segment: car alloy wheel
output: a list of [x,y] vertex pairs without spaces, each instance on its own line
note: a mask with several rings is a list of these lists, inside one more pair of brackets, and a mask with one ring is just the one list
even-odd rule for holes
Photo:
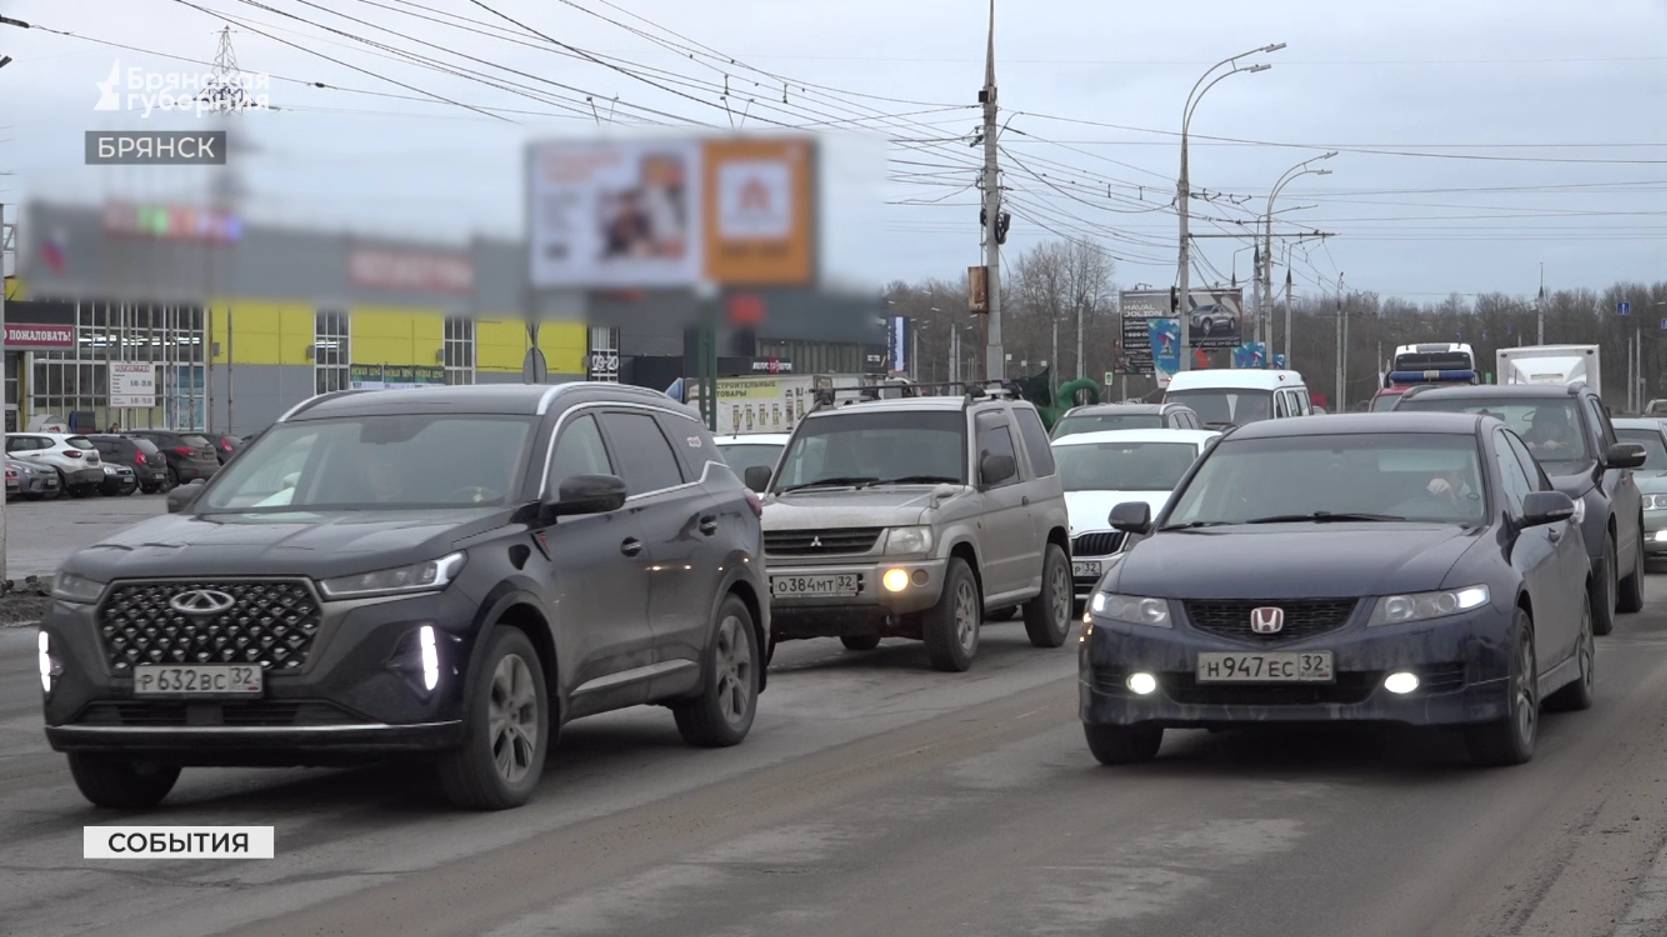
[[752,643],[745,630],[749,627],[734,615],[728,615],[721,622],[718,630],[715,665],[720,714],[730,726],[738,727],[749,721],[754,684]]
[[488,724],[494,764],[503,781],[511,785],[518,784],[532,769],[536,760],[540,732],[537,696],[530,671],[524,659],[511,652],[500,659],[494,672],[489,702]]
[[1529,641],[1519,641],[1517,671],[1513,676],[1513,717],[1519,740],[1526,747],[1531,749],[1535,739],[1539,713],[1536,664],[1533,643]]
[[970,578],[963,580],[957,585],[954,610],[957,640],[968,657],[974,656],[978,645],[981,620],[980,600],[974,583]]

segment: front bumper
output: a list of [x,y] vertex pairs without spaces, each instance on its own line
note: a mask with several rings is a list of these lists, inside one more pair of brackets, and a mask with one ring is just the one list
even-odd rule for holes
[[1667,511],[1647,511],[1644,515],[1644,546],[1647,554],[1653,556],[1667,556]]
[[[1487,722],[1506,717],[1512,614],[1490,606],[1436,622],[1365,628],[1361,608],[1343,628],[1299,640],[1255,644],[1227,639],[1191,628],[1180,615],[1170,629],[1118,623],[1097,616],[1079,644],[1079,703],[1084,723],[1123,725],[1150,723],[1174,727],[1209,727],[1239,724],[1311,722],[1384,722],[1428,726]],[[1305,651],[1330,650],[1336,681],[1330,684],[1201,684],[1194,679],[1199,652]],[[1382,687],[1385,675],[1402,669],[1417,672],[1423,685],[1408,695],[1395,695]],[[1128,690],[1123,681],[1135,671],[1154,674],[1158,689],[1145,697]]]
[[101,466],[72,470],[64,470],[63,474],[67,485],[76,487],[83,486],[93,487],[102,486],[106,477]]
[[215,461],[195,461],[181,460],[172,464],[176,475],[181,483],[187,483],[197,480],[207,480],[212,478],[219,469],[219,463]]
[[[461,745],[465,675],[475,636],[472,623],[478,608],[455,587],[440,594],[394,599],[323,603],[318,630],[302,666],[293,670],[266,669],[263,694],[257,698],[135,698],[132,677],[112,672],[93,607],[54,601],[41,625],[61,672],[44,702],[46,736],[54,750],[138,753],[180,764],[255,765],[332,763],[401,752],[438,752]],[[440,676],[434,691],[424,688],[417,633],[424,624],[436,627]]]
[[[771,581],[771,618],[774,638],[781,639],[884,633],[905,634],[901,617],[924,611],[937,605],[942,592],[947,559],[864,557],[843,562],[823,562],[789,565],[776,558],[766,560]],[[858,592],[855,596],[809,597],[778,594],[776,580],[786,577],[811,577],[848,575],[857,577]],[[909,579],[905,589],[890,593],[881,582],[887,570],[904,569]]]
[[60,481],[56,473],[36,473],[30,476],[20,479],[17,493],[22,496],[45,496],[57,494],[61,489]]

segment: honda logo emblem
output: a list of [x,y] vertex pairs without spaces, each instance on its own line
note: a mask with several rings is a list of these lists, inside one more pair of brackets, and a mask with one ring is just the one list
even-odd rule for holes
[[170,608],[183,614],[196,617],[207,617],[222,613],[232,608],[237,603],[233,596],[222,591],[207,589],[194,589],[175,594],[169,601]]
[[1278,634],[1282,629],[1284,624],[1284,613],[1282,608],[1276,607],[1258,607],[1251,610],[1250,619],[1251,629],[1254,633],[1264,635]]

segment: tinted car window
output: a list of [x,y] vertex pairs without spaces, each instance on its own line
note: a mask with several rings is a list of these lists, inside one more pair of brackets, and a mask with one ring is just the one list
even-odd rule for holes
[[[1017,456],[1008,426],[1000,424],[1000,415],[992,413],[984,413],[976,417],[977,443],[980,464],[985,456],[999,456],[1003,455],[1013,458],[1017,467]],[[1020,480],[1017,473],[1001,485],[1010,484]]]
[[257,444],[250,457],[230,461],[199,500],[205,511],[292,510],[298,508],[360,511],[465,508],[505,503],[518,489],[534,424],[528,418],[414,413],[286,423],[269,431]]
[[1273,406],[1272,392],[1237,388],[1182,391],[1166,394],[1166,400],[1184,404],[1193,410],[1205,425],[1240,425],[1270,418]]
[[1536,487],[1515,455],[1503,433],[1495,433],[1495,459],[1500,471],[1503,487],[1502,495],[1505,505],[1513,516],[1520,515],[1524,498]]
[[1196,457],[1197,451],[1193,445],[1185,443],[1142,443],[1130,442],[1061,445],[1056,454],[1065,491],[1087,490],[1164,491],[1172,490]]
[[83,450],[92,450],[96,448],[88,438],[78,436],[76,437],[70,437],[65,440],[66,444],[71,447]]
[[675,455],[669,443],[653,418],[646,414],[610,412],[603,414],[602,419],[629,493],[635,495],[666,489],[681,484],[684,480]]
[[562,429],[553,454],[549,478],[549,491],[556,492],[562,481],[574,475],[585,474],[615,474],[600,432],[593,416],[586,414],[569,421]]
[[783,460],[776,489],[811,484],[830,478],[861,478],[877,481],[906,478],[914,480],[937,479],[954,483],[965,483],[965,416],[960,412],[865,412],[857,410],[807,418],[796,433]]
[[1586,403],[1594,426],[1597,430],[1605,448],[1618,442],[1607,412],[1601,401],[1594,397],[1586,397]]
[[1014,411],[1016,421],[1026,449],[1033,475],[1037,477],[1046,477],[1054,474],[1056,469],[1054,456],[1044,427],[1038,414],[1034,411],[1027,408],[1018,408]]
[[1646,461],[1639,469],[1646,471],[1667,471],[1667,446],[1661,433],[1651,430],[1622,428],[1615,431],[1620,442],[1637,444],[1645,447]]
[[[1484,491],[1476,442],[1472,436],[1400,433],[1298,436],[1224,440],[1217,444],[1176,499],[1169,524],[1238,524],[1276,517],[1356,513],[1434,522],[1479,523],[1484,519]],[[1439,478],[1446,486],[1433,485]]]
[[199,435],[191,434],[193,435],[183,435],[179,437],[185,444],[195,448],[213,448],[213,443],[206,437]]
[[1519,435],[1536,459],[1554,474],[1570,474],[1590,463],[1593,458],[1574,398],[1501,398],[1473,397],[1440,398],[1427,395],[1419,395],[1400,401],[1395,410],[1477,413],[1494,416]]
[[1514,433],[1508,431],[1503,434],[1507,443],[1529,479],[1533,489],[1539,491],[1552,490],[1552,486],[1543,469],[1534,458],[1520,438]]

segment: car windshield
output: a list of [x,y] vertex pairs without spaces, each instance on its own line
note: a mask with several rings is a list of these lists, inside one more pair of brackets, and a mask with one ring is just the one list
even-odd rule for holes
[[1646,461],[1639,469],[1643,471],[1667,472],[1667,445],[1661,432],[1647,429],[1629,429],[1617,428],[1616,435],[1620,442],[1638,444],[1644,448],[1646,455]]
[[1239,388],[1222,388],[1175,391],[1166,394],[1165,401],[1184,404],[1196,412],[1201,423],[1208,425],[1241,425],[1270,418],[1272,414],[1273,396],[1270,391]]
[[739,477],[750,468],[760,466],[773,469],[784,447],[779,444],[734,443],[717,446],[724,460]]
[[1568,397],[1542,398],[1510,398],[1414,396],[1402,402],[1396,409],[1410,411],[1440,411],[1485,414],[1498,418],[1519,434],[1536,459],[1552,474],[1573,474],[1595,459],[1582,430],[1577,408],[1578,398]]
[[1176,499],[1166,526],[1228,524],[1280,520],[1324,520],[1326,515],[1465,524],[1479,524],[1485,517],[1485,496],[1477,446],[1471,436],[1399,433],[1298,436],[1225,440],[1215,447]]
[[806,419],[789,445],[773,488],[778,491],[821,484],[877,484],[895,480],[964,483],[966,478],[965,415],[960,411],[866,411],[857,410]]
[[205,513],[296,510],[382,510],[460,508],[503,504],[516,494],[535,424],[530,418],[468,415],[407,414],[285,424],[273,428],[254,445],[248,457],[229,462],[203,495],[199,506]]
[[1162,428],[1163,416],[1155,413],[1121,413],[1111,412],[1074,415],[1062,418],[1055,427],[1054,438],[1060,438],[1079,433],[1105,430],[1148,429]]
[[1106,443],[1060,445],[1053,450],[1064,488],[1068,491],[1100,490],[1145,491],[1168,491],[1173,489],[1196,457],[1197,447],[1189,443],[1116,442]]

